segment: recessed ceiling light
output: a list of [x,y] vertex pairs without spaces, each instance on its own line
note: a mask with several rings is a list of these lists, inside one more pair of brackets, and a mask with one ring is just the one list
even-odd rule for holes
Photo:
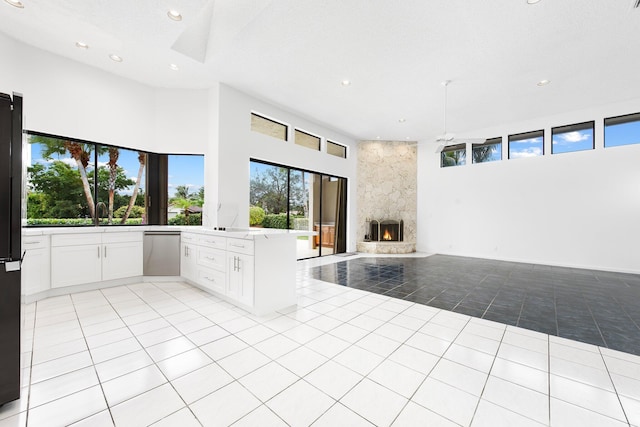
[[351,85],[351,81],[349,80],[342,80],[341,83],[343,86],[349,86]]
[[20,8],[24,8],[24,6],[22,2],[14,0],[5,0],[5,2],[15,7]]
[[410,140],[410,137],[406,136],[408,137],[405,137],[406,140]]
[[543,86],[548,85],[551,81],[547,79],[544,79],[537,82],[537,86]]
[[406,119],[405,118],[401,118],[397,121],[401,123],[407,122],[406,121]]
[[176,21],[180,21],[182,20],[182,16],[179,11],[173,10],[169,10],[167,13],[168,17],[173,20]]
[[80,41],[77,41],[75,44],[76,47],[83,49],[88,49],[89,45],[85,43]]
[[376,140],[377,138],[378,140],[382,138],[380,136],[376,136]]
[[111,54],[109,55],[110,59],[111,59],[116,62],[121,62],[124,60],[121,57],[115,54]]
[[169,65],[169,67],[171,70],[178,71],[179,69],[178,65],[177,65],[173,63]]
[[527,4],[535,4],[541,1],[542,0],[527,0]]

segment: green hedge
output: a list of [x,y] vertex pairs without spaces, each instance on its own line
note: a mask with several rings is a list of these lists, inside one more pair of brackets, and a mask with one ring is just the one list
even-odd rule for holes
[[[280,214],[266,214],[262,222],[263,228],[268,228],[287,229],[287,215],[284,213]],[[303,228],[295,228],[298,229],[306,229],[308,224],[308,220],[304,216],[296,215],[291,215],[290,218],[291,224],[290,229],[294,229],[294,226],[305,227]]]
[[249,219],[250,226],[257,226],[262,225],[263,221],[265,217],[265,212],[263,208],[256,206],[250,206],[249,212],[250,216],[250,221]]
[[[94,225],[93,219],[79,218],[31,218],[27,220],[27,225],[31,226],[56,225],[72,226],[89,225]],[[124,225],[142,225],[142,218],[129,218]],[[108,219],[100,219],[100,225],[108,225]],[[121,219],[115,218],[113,222],[114,225],[119,225]]]
[[262,224],[264,228],[287,229],[287,214],[266,214],[263,220]]
[[188,224],[186,219],[183,214],[179,214],[172,218],[168,220],[168,225],[198,225],[202,225],[202,214],[200,213],[194,214],[188,214]]

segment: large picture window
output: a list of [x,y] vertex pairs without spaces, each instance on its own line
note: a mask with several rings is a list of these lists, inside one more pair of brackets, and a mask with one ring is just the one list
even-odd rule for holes
[[252,160],[250,164],[250,225],[253,227],[291,229],[317,232],[315,236],[298,236],[297,258],[302,259],[346,252],[346,179],[298,169]]
[[594,121],[552,128],[552,154],[589,150],[594,149]]
[[[29,132],[23,150],[23,156],[27,165],[26,204],[26,225],[31,226],[93,226],[159,224],[200,225],[202,221],[202,208],[204,196],[204,155],[177,155],[157,154],[33,132]],[[148,201],[151,193],[147,194],[148,187],[155,191],[152,205]]]
[[175,155],[168,155],[168,206],[167,217],[169,225],[202,225],[202,207],[204,203],[204,156],[200,155]]
[[640,113],[636,113],[622,116],[607,118],[604,121],[604,148],[626,145],[640,144]]
[[29,133],[24,157],[29,163],[27,170],[27,225],[47,225],[56,226],[136,224],[144,223],[145,215],[144,190],[144,166],[140,167],[139,157],[145,158],[146,153],[70,139]]

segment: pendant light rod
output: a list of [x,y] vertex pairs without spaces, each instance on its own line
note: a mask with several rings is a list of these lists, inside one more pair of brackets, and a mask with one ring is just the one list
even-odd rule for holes
[[445,89],[444,110],[444,135],[447,135],[447,111],[448,91],[448,86],[451,82],[451,80],[445,80],[441,82],[441,85],[443,85]]

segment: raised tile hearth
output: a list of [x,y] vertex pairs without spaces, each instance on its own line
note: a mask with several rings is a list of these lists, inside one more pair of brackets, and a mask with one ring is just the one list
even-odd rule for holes
[[374,241],[368,242],[362,241],[357,243],[356,247],[358,252],[377,254],[404,254],[416,252],[416,243],[404,241],[400,242],[394,241]]

